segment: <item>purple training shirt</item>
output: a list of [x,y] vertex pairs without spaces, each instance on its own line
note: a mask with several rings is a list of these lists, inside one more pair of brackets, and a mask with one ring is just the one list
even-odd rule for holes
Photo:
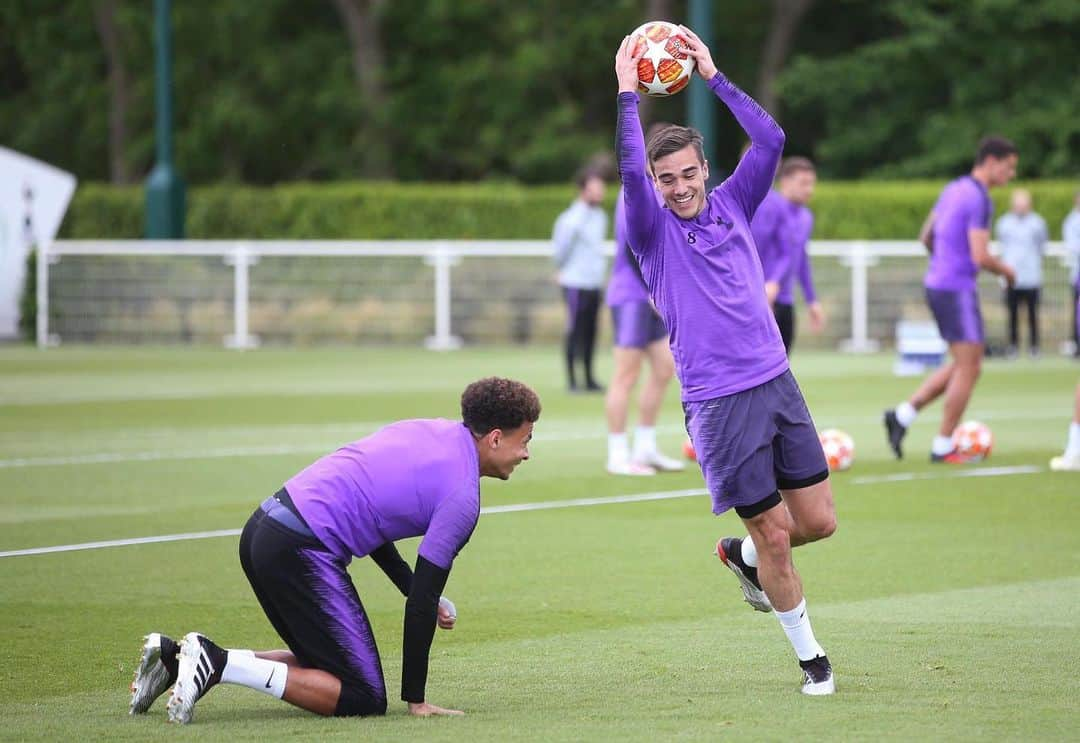
[[972,258],[968,229],[989,229],[992,220],[993,206],[986,188],[972,176],[966,175],[951,182],[943,190],[933,210],[934,215],[932,249],[924,285],[928,288],[941,290],[966,291],[975,289],[978,269]]
[[626,209],[628,239],[642,269],[650,294],[670,333],[670,342],[685,402],[707,400],[747,390],[781,375],[789,366],[779,331],[764,294],[764,277],[749,223],[770,188],[785,140],[783,131],[759,105],[718,72],[707,84],[730,109],[752,142],[731,176],[710,192],[703,209],[694,219],[682,220],[657,199],[648,171],[636,93],[620,93],[617,143]]
[[322,458],[284,483],[297,509],[322,543],[340,558],[362,557],[384,544],[405,538],[423,536],[417,554],[448,571],[457,553],[465,546],[479,518],[479,460],[473,436],[462,422],[442,419],[418,419],[393,423]]
[[614,211],[615,253],[613,266],[606,293],[606,302],[609,307],[632,302],[649,301],[648,290],[636,261],[630,251],[626,233],[626,221],[625,202],[621,189],[617,196]]
[[766,282],[773,281],[780,285],[776,300],[780,304],[794,304],[793,279],[798,278],[805,301],[809,304],[817,300],[807,248],[814,222],[812,211],[807,207],[787,200],[775,190],[770,190],[753,217],[751,228],[758,250]]

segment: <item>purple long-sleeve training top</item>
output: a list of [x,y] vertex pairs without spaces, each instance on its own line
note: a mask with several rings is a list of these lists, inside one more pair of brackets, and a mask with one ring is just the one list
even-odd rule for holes
[[636,92],[619,93],[617,146],[626,208],[628,241],[639,262],[651,296],[667,326],[684,402],[707,400],[747,390],[776,377],[788,369],[788,362],[779,331],[765,296],[763,272],[749,225],[755,212],[770,189],[785,139],[784,133],[766,111],[719,72],[707,83],[712,91],[726,104],[752,142],[731,176],[709,193],[702,211],[693,219],[683,220],[657,200],[648,170]]
[[807,207],[787,200],[775,190],[770,190],[754,215],[751,226],[766,280],[778,283],[779,287],[776,302],[783,304],[794,304],[793,284],[797,278],[805,301],[810,304],[816,301],[817,297],[813,282],[811,265],[807,251],[808,242],[813,229],[813,212]]
[[424,536],[416,553],[441,568],[449,571],[455,557],[469,539],[479,519],[479,460],[473,436],[462,422],[442,419],[418,419],[395,422],[318,460],[284,483],[298,510],[321,542],[343,561],[365,556],[383,544],[411,537]]

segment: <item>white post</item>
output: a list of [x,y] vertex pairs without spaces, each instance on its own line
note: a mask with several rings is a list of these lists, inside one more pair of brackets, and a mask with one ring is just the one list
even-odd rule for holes
[[425,258],[425,262],[434,267],[434,296],[435,334],[425,339],[425,346],[432,350],[453,350],[461,347],[463,340],[451,334],[451,267],[460,260],[447,245],[441,244]]
[[842,262],[851,268],[851,337],[841,342],[841,348],[847,352],[860,353],[872,352],[878,350],[879,344],[876,340],[870,339],[868,333],[868,266],[878,263],[876,258],[871,258],[864,242],[852,243],[850,254]]
[[225,263],[234,265],[234,331],[232,335],[227,335],[224,340],[225,347],[233,349],[242,350],[254,348],[258,346],[258,338],[249,334],[248,319],[249,291],[249,266],[256,262],[256,257],[252,255],[245,243],[238,243],[232,253],[225,256]]
[[36,343],[39,350],[52,346],[59,345],[59,336],[49,334],[49,288],[48,278],[50,265],[59,261],[59,255],[54,256],[51,252],[51,245],[44,244],[37,247],[36,270]]

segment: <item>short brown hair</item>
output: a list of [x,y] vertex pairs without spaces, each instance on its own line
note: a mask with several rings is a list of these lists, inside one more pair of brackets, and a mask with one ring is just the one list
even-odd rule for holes
[[468,384],[461,397],[461,408],[462,420],[474,435],[483,436],[495,429],[513,430],[529,422],[535,422],[540,417],[541,407],[537,394],[525,384],[514,380],[496,377],[488,377]]
[[799,156],[793,156],[784,159],[780,164],[778,174],[781,179],[795,174],[801,171],[808,171],[812,173],[816,173],[815,167],[812,161],[807,158]]
[[579,190],[584,189],[587,183],[591,180],[595,179],[603,181],[607,180],[602,172],[598,166],[597,168],[595,162],[588,165],[578,170],[575,176],[575,183]]
[[700,163],[705,161],[702,134],[695,128],[673,125],[656,132],[651,136],[647,144],[647,149],[650,165],[659,159],[690,146],[694,148]]
[[977,149],[975,161],[976,165],[980,164],[988,158],[991,157],[998,160],[1004,159],[1011,155],[1018,155],[1018,150],[1015,144],[1011,140],[1000,136],[992,135],[986,137],[980,141]]

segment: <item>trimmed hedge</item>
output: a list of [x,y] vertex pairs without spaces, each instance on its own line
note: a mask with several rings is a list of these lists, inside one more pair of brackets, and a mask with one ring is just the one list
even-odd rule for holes
[[[548,239],[554,219],[574,199],[575,189],[569,185],[527,187],[511,183],[453,184],[414,184],[356,182],[324,184],[291,184],[274,187],[218,186],[193,188],[189,191],[186,237],[210,239]],[[894,181],[890,182],[825,182],[820,184],[812,205],[816,215],[816,239],[913,239],[944,181]],[[76,239],[141,238],[144,233],[144,193],[142,188],[88,184],[78,188],[60,235]],[[1046,218],[1054,239],[1060,239],[1060,223],[1071,207],[1078,183],[1064,181],[1043,181],[1020,184],[1032,191],[1036,210]],[[1011,187],[993,192],[997,215],[1006,211]],[[614,200],[615,188],[608,191],[608,207]]]

